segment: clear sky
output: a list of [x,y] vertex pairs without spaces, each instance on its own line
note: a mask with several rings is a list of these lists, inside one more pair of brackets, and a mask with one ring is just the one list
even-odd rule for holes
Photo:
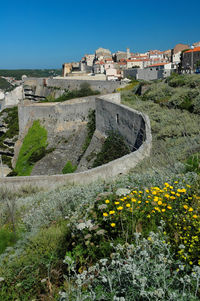
[[173,47],[178,43],[192,43],[200,40],[200,24],[199,20],[200,6],[200,0],[184,1],[186,0],[156,0],[152,1],[148,0],[136,0],[118,1],[109,0],[93,1],[87,0],[84,1],[76,0],[10,0],[8,1],[1,1],[0,8],[0,69],[37,68],[61,68],[62,63],[72,61],[78,61],[85,53],[93,53],[99,47],[109,48],[112,52],[130,47],[131,51],[141,52],[153,49],[165,50]]

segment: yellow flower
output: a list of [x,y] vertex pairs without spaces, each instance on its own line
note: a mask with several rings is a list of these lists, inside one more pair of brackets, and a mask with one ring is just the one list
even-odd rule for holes
[[108,200],[105,200],[106,205],[107,204],[111,202],[107,199]]
[[162,205],[162,201],[158,201],[158,205]]
[[189,209],[189,212],[192,212],[193,210],[193,208],[191,206]]
[[138,192],[141,194],[144,192],[140,191]]
[[188,206],[187,205],[182,206],[185,207],[183,208],[187,210],[188,208]]
[[170,189],[173,189],[173,186],[170,186]]
[[152,194],[155,195],[158,193],[156,191],[152,191]]
[[149,201],[146,201],[146,203],[149,203]]
[[195,220],[198,216],[197,215],[193,215],[193,217]]
[[167,198],[169,198],[171,196],[168,194],[163,195]]
[[142,203],[140,202],[142,201],[138,201],[138,204]]
[[116,205],[118,205],[120,203],[116,201],[115,204]]
[[175,194],[175,192],[173,191],[171,191],[171,194]]
[[126,205],[126,207],[130,207],[131,206],[128,202]]
[[109,216],[108,215],[108,213],[104,212],[103,215],[105,217]]
[[189,188],[191,188],[191,186],[187,184],[185,185]]
[[132,202],[136,202],[136,199],[132,198],[131,199]]
[[169,209],[170,211],[172,208],[170,205],[166,207]]
[[194,263],[191,261],[188,263],[191,265]]
[[164,212],[167,210],[165,209],[160,210],[163,212]]
[[150,190],[146,189],[146,192],[149,193],[149,191]]
[[123,210],[123,208],[124,207],[121,206],[117,207],[117,210]]
[[114,223],[109,224],[112,226],[110,227],[115,227],[117,225]]
[[115,213],[116,212],[113,210],[108,213],[111,215]]
[[178,193],[176,193],[176,196],[180,197],[180,194]]
[[150,237],[146,238],[150,241],[152,241],[152,238]]
[[178,181],[173,182],[176,184],[178,184]]
[[148,218],[150,218],[152,216],[148,214],[147,217]]
[[177,199],[173,196],[170,196],[170,199],[175,200],[173,199]]
[[167,187],[171,186],[167,183],[167,182],[163,184],[166,186]]

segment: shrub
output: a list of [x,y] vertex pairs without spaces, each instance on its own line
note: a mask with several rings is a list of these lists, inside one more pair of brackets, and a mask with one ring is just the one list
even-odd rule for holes
[[96,167],[109,162],[116,159],[128,154],[130,152],[129,148],[125,142],[124,139],[119,133],[110,131],[112,132],[109,132],[108,136],[105,141],[100,152],[97,154],[97,158],[95,160],[93,164],[93,167]]
[[63,174],[72,173],[77,169],[77,166],[75,165],[73,166],[71,162],[72,161],[68,161],[62,170],[62,172]]
[[119,300],[142,300],[198,300],[198,287],[200,275],[200,267],[194,267],[192,274],[188,275],[187,270],[183,262],[175,261],[169,246],[166,241],[166,237],[163,233],[157,234],[152,232],[147,239],[143,238],[139,233],[135,233],[132,237],[135,243],[123,245],[119,244],[114,248],[114,252],[111,254],[111,258],[102,258],[96,265],[92,266],[85,270],[81,274],[77,274],[74,266],[75,262],[73,257],[68,253],[65,258],[65,262],[68,266],[71,276],[68,280],[72,284],[66,288],[66,291],[61,293],[63,300]]
[[15,243],[16,239],[16,237],[15,233],[14,233],[7,228],[3,227],[5,228],[0,228],[0,254],[3,253],[6,248],[6,247],[11,246]]
[[88,113],[88,117],[87,130],[87,136],[84,143],[83,147],[83,151],[84,153],[87,149],[90,143],[96,128],[96,125],[95,110],[91,110],[91,108]]
[[186,161],[186,170],[187,172],[191,171],[189,172],[193,171],[197,173],[200,173],[200,153],[198,153],[191,155]]

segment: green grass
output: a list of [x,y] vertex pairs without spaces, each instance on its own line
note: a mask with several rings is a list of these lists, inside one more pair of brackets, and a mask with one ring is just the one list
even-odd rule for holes
[[47,146],[47,132],[45,128],[41,126],[39,121],[37,120],[35,121],[34,121],[32,126],[25,137],[21,148],[19,154],[16,165],[15,170],[16,171],[18,176],[26,176],[30,175],[35,162],[39,160],[45,155],[45,151]]

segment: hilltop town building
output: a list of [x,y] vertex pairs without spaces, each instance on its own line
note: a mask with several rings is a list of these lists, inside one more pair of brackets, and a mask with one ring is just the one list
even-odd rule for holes
[[191,49],[187,51],[183,52],[182,64],[182,68],[186,70],[184,71],[194,71],[200,64],[200,47],[196,47],[193,49]]

